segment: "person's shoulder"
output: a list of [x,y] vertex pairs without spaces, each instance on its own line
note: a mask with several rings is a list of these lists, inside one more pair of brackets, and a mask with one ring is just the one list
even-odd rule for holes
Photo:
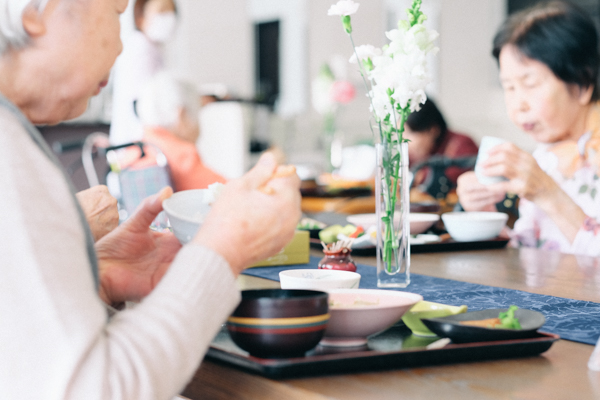
[[447,135],[446,144],[444,153],[446,156],[453,157],[469,156],[476,155],[478,151],[478,147],[474,140],[466,134],[458,133],[448,130]]
[[20,137],[27,134],[26,130],[15,114],[8,109],[0,106],[0,126],[2,127],[0,135],[0,139],[3,143],[12,142],[16,140]]
[[469,135],[448,130],[448,135],[450,135],[451,139],[451,140],[465,144],[471,145],[477,148],[477,144],[475,142]]

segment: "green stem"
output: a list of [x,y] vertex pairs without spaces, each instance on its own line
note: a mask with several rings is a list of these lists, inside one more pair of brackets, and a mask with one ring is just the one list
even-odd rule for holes
[[[400,122],[397,126],[394,118],[394,124],[399,128],[390,127],[389,140],[384,148],[384,178],[383,176],[384,183],[383,192],[385,207],[385,236],[384,247],[382,253],[383,262],[385,262],[388,273],[393,273],[392,263],[394,262],[394,251],[398,249],[399,245],[394,228],[394,213],[398,195],[398,189],[400,168],[402,161],[402,155],[401,146],[403,139],[404,125],[409,114],[409,108],[408,106],[400,111]],[[393,150],[395,146],[399,154],[397,160],[393,161],[394,157]],[[395,130],[398,135],[398,140],[392,142],[391,137]]]
[[[352,34],[348,33],[350,39],[354,54],[357,60],[357,64],[359,65],[359,71],[361,75],[364,84],[367,91],[367,95],[369,100],[374,113],[374,109],[375,110],[369,84],[367,82],[366,77],[366,73],[364,69],[361,61],[358,56]],[[379,129],[380,135],[382,131],[380,119],[376,118],[376,122],[378,123]],[[375,136],[371,124],[368,124],[372,132],[373,136]]]

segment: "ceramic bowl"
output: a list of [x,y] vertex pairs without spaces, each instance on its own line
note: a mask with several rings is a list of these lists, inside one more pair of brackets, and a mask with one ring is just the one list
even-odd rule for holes
[[453,306],[425,301],[421,301],[414,306],[407,312],[403,315],[402,319],[405,324],[412,332],[414,334],[418,336],[432,337],[436,335],[427,328],[421,319],[424,318],[437,318],[464,313],[468,310],[466,305],[458,306]]
[[410,293],[390,290],[368,289],[337,289],[329,291],[330,319],[321,346],[365,346],[368,336],[381,332],[400,320],[402,316],[416,304],[423,299],[421,295]]
[[347,288],[358,288],[361,275],[355,272],[339,270],[313,269],[297,269],[293,270],[286,270],[279,273],[280,281],[282,289],[303,289],[327,291],[334,289]]
[[452,212],[442,214],[441,218],[447,231],[454,240],[461,242],[480,241],[493,239],[497,237],[505,226],[508,218],[508,214],[497,212]]
[[317,345],[322,338],[329,319],[328,308],[328,293],[317,291],[299,290],[266,289],[242,291],[242,300],[227,322],[227,327],[231,338],[236,345],[254,356],[264,358],[285,358],[302,356]]
[[[426,231],[435,223],[440,219],[439,215],[430,213],[409,213],[410,229],[410,234],[414,235],[422,233]],[[365,231],[372,227],[376,226],[377,222],[377,218],[375,213],[368,214],[360,214],[350,215],[346,217],[347,221],[352,224],[358,226],[362,226]],[[395,224],[399,224],[399,216],[395,216]]]
[[210,205],[204,201],[205,196],[211,195],[209,189],[198,189],[196,190],[187,190],[174,193],[170,198],[163,201],[163,208],[168,218],[174,234],[183,246],[194,237],[210,209]]

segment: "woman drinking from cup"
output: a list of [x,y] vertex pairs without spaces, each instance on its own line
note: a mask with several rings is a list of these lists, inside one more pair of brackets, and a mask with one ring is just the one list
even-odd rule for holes
[[[168,188],[145,200],[134,216],[95,242],[65,174],[33,124],[56,123],[82,114],[90,98],[106,84],[111,67],[122,48],[119,36],[119,16],[126,8],[128,0],[0,0],[0,201],[0,218],[5,225],[0,234],[1,271],[0,290],[0,399],[170,399],[181,390],[197,368],[209,344],[241,298],[234,279],[246,267],[277,252],[291,239],[300,216],[299,178],[295,175],[280,176],[273,155],[262,156],[254,170],[225,186],[192,242],[182,247],[172,234],[149,230],[149,225],[162,209],[162,201],[173,192]],[[106,306],[131,300],[140,301],[134,308],[124,310],[109,318]]]
[[575,6],[559,2],[555,2],[527,10],[510,17],[500,29],[494,40],[493,54],[499,62],[500,74],[508,114],[513,123],[540,143],[532,156],[509,142],[491,148],[485,161],[478,167],[481,174],[487,176],[503,176],[505,180],[487,185],[479,182],[473,171],[459,176],[457,193],[464,209],[468,211],[495,211],[494,204],[502,200],[507,192],[520,196],[519,217],[511,233],[512,243],[517,246],[538,247],[576,254],[600,255],[600,225],[597,221],[600,211],[600,182],[598,175],[600,164],[600,112],[597,82],[599,64],[598,37],[593,21]]

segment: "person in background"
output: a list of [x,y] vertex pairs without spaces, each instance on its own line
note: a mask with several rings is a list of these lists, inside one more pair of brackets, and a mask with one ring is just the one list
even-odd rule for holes
[[[148,228],[173,190],[167,188],[145,200],[134,215],[95,242],[67,175],[34,124],[53,124],[76,117],[85,111],[90,97],[100,92],[121,49],[119,16],[126,8],[128,0],[0,0],[0,201],[0,219],[11,228],[0,231],[0,253],[2,257],[2,278],[0,282],[0,399],[130,399],[169,399],[181,392],[198,367],[210,343],[241,299],[235,280],[243,269],[280,251],[293,237],[300,215],[299,177],[288,168],[278,167],[272,154],[265,154],[246,176],[226,183],[192,242],[182,247],[172,233],[152,231]],[[109,305],[119,305],[126,301],[138,301],[135,307],[109,314]]]
[[459,177],[457,190],[461,204],[468,211],[494,211],[496,203],[508,192],[520,196],[519,217],[510,233],[512,245],[556,250],[567,253],[600,256],[600,195],[600,179],[600,107],[597,83],[600,60],[598,49],[598,37],[594,23],[590,17],[574,5],[561,2],[552,2],[523,11],[510,17],[499,30],[493,41],[493,54],[499,64],[501,82],[508,114],[514,124],[539,143],[532,156],[511,143],[505,143],[492,148],[482,170],[485,175],[506,177],[507,181],[486,186],[478,182],[474,173],[465,173]]
[[144,130],[143,142],[157,146],[164,154],[169,166],[171,178],[175,191],[194,189],[203,189],[216,182],[225,183],[226,179],[203,164],[196,147],[196,142],[199,136],[199,97],[197,91],[192,85],[177,79],[167,72],[162,71],[156,74],[142,91],[137,104],[137,111]]
[[[427,161],[433,156],[441,156],[452,159],[477,155],[478,148],[476,144],[469,136],[454,132],[448,129],[445,119],[433,100],[429,97],[419,111],[410,114],[405,124],[404,138],[409,139],[409,168]],[[446,169],[445,173],[452,186],[456,186],[458,176],[470,169],[453,166]],[[418,172],[414,180],[415,185],[422,183],[427,175],[427,168]]]
[[136,30],[128,37],[125,43],[123,52],[115,64],[114,73],[113,100],[110,133],[111,144],[116,145],[142,140],[143,129],[135,110],[135,104],[143,88],[156,73],[164,69],[164,63],[163,50],[164,44],[170,40],[174,33],[177,25],[176,6],[173,0],[135,0],[134,7],[134,22]]

